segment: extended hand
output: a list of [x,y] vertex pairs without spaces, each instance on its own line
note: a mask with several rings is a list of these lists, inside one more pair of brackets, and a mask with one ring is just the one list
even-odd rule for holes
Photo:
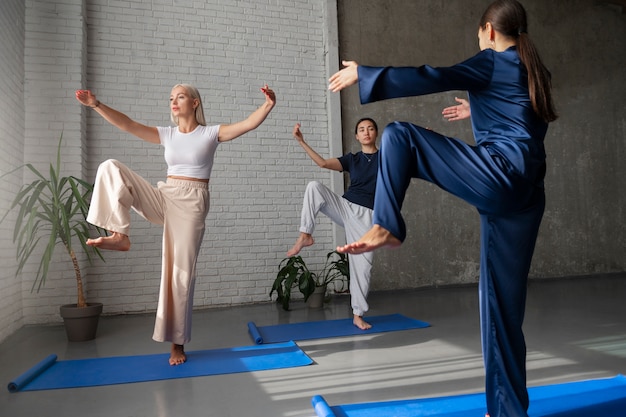
[[300,123],[296,123],[293,129],[293,135],[295,139],[299,142],[303,142],[304,140],[302,133],[300,130],[301,125]]
[[358,66],[357,62],[353,61],[342,61],[342,63],[345,67],[330,77],[329,82],[329,90],[333,92],[337,92],[345,88],[354,84],[358,81]]
[[471,113],[470,108],[469,101],[455,97],[455,101],[461,104],[444,108],[442,112],[443,117],[449,121],[456,121],[465,119],[469,117]]
[[266,98],[266,103],[267,103],[273,106],[276,104],[276,97],[274,91],[268,87],[267,83],[265,86],[260,89],[264,94]]
[[77,100],[82,104],[86,106],[92,107],[97,106],[98,102],[95,95],[89,90],[76,90],[75,95]]

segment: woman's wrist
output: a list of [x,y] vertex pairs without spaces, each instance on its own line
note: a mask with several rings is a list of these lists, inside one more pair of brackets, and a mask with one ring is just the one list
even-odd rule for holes
[[94,109],[100,106],[100,104],[101,104],[99,100],[97,100],[95,105],[93,106],[89,106],[93,109]]

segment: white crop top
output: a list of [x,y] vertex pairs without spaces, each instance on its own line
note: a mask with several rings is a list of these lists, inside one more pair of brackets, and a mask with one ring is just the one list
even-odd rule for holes
[[216,149],[219,143],[218,139],[219,125],[211,126],[205,126],[199,125],[195,130],[189,133],[181,133],[177,127],[157,127],[161,143],[164,148],[164,157],[168,166],[167,175],[172,175],[203,179],[209,179],[211,174]]

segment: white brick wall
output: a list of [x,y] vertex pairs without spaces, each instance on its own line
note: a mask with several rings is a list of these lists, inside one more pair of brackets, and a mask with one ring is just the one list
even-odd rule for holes
[[[88,87],[98,94],[99,99],[140,121],[153,125],[169,125],[168,97],[172,86],[179,82],[191,82],[201,91],[208,124],[229,123],[243,119],[264,101],[259,88],[267,82],[277,93],[279,103],[264,124],[255,131],[219,147],[210,184],[211,208],[207,220],[207,230],[200,256],[194,304],[198,307],[269,301],[268,293],[279,263],[298,232],[301,201],[306,182],[315,178],[329,183],[329,173],[319,171],[290,136],[293,124],[299,121],[312,145],[322,154],[329,154],[326,78],[324,50],[324,2],[269,0],[247,1],[176,2],[156,0],[149,8],[132,2],[90,2],[88,6]],[[128,253],[107,255],[107,262],[90,269],[90,298],[105,302],[105,312],[147,311],[155,309],[160,271],[161,230],[135,215],[132,230],[133,249]],[[107,125],[96,113],[88,116],[90,176],[104,158],[116,158],[127,164],[154,184],[164,178],[165,168],[161,147],[144,143]],[[332,247],[332,230],[328,221],[323,218],[317,233],[318,250],[304,251],[304,256],[314,261]]]
[[[0,3],[0,72],[0,95],[3,99],[3,104],[0,108],[0,141],[2,148],[0,155],[0,175],[4,175],[20,165],[23,157],[24,114],[23,91],[24,61],[23,57],[24,39],[24,5],[22,0],[5,0]],[[0,341],[23,324],[21,281],[15,277],[15,251],[11,240],[12,234],[12,226],[15,216],[11,215],[0,226],[0,297]],[[9,206],[12,196],[21,183],[21,170],[2,178],[0,182],[0,218],[4,215]]]
[[[56,163],[56,153],[60,135],[63,134],[62,168],[60,174],[64,176],[71,175],[84,177],[86,156],[86,150],[83,146],[82,132],[85,128],[85,110],[75,105],[74,91],[84,83],[85,67],[84,59],[85,39],[84,2],[80,0],[27,0],[25,4],[24,27],[24,114],[25,120],[23,161],[34,165],[43,173],[48,173],[49,163]],[[75,280],[70,258],[61,245],[56,245],[55,256],[45,285],[40,292],[31,292],[33,277],[39,265],[38,252],[31,256],[32,263],[24,269],[21,277],[22,282],[23,311],[25,323],[40,323],[60,320],[58,309],[59,305],[76,302]],[[30,182],[34,176],[28,171],[24,171],[24,182]],[[79,259],[82,252],[78,251]]]
[[[194,304],[198,307],[268,301],[268,292],[280,261],[297,235],[302,194],[306,182],[314,178],[329,182],[329,175],[314,166],[291,137],[292,125],[299,120],[311,142],[323,155],[329,152],[324,51],[324,3],[304,1],[263,1],[247,2],[215,1],[196,5],[195,9],[185,9],[194,3],[155,1],[149,10],[128,2],[90,3],[88,10],[89,38],[88,84],[102,100],[138,120],[151,125],[169,125],[167,101],[171,87],[178,82],[194,83],[201,92],[209,124],[234,122],[244,118],[263,102],[260,86],[267,83],[277,92],[278,104],[266,122],[256,131],[219,147],[211,180],[211,208],[207,221],[207,231],[200,256]],[[160,269],[160,229],[135,216],[132,230],[133,248],[129,253],[107,258],[107,263],[90,269],[90,297],[104,301],[108,312],[153,310],[156,302]],[[97,115],[90,115],[88,120],[90,141],[90,167],[93,173],[101,160],[112,157],[122,160],[153,183],[163,179],[165,170],[160,147],[143,143],[106,125]],[[317,232],[318,250],[310,252],[312,258],[320,258],[333,245],[329,223],[323,220]],[[126,276],[111,276],[109,266],[114,263]],[[132,282],[125,286],[115,284],[119,279]]]
[[[15,148],[16,167],[22,159],[44,168],[54,157],[58,137],[62,130],[66,143],[63,154],[64,173],[93,179],[99,162],[109,158],[120,159],[153,183],[164,179],[166,168],[160,148],[115,130],[95,113],[79,105],[72,96],[77,88],[91,88],[101,101],[148,125],[169,125],[168,97],[172,86],[182,81],[197,85],[202,95],[208,123],[231,123],[245,118],[265,100],[259,88],[267,83],[277,92],[278,104],[264,124],[255,131],[219,147],[210,184],[211,206],[201,254],[194,303],[197,308],[269,301],[269,290],[279,263],[298,233],[302,194],[308,180],[342,183],[313,164],[290,135],[294,122],[301,122],[308,142],[323,155],[341,153],[341,138],[329,138],[329,131],[342,131],[329,124],[330,113],[338,110],[338,97],[329,105],[327,88],[328,68],[328,25],[326,18],[328,4],[335,8],[334,1],[282,0],[231,1],[154,0],[150,2],[100,0],[26,0],[25,11],[17,0],[2,3],[2,17],[10,19],[16,42],[5,42],[0,48],[3,61],[19,68],[2,68],[0,88],[20,98],[20,72],[24,81],[24,108],[6,116],[0,109],[2,125],[22,119],[11,136],[25,141],[2,138],[3,149]],[[83,267],[89,300],[105,303],[105,313],[145,312],[155,310],[160,276],[161,229],[133,214],[131,252],[106,254],[106,262]],[[57,322],[59,304],[75,302],[73,273],[60,249],[45,287],[37,295],[30,292],[31,281],[24,272],[21,283],[6,268],[0,278],[2,317],[24,317],[24,323]],[[302,253],[315,267],[334,245],[334,230],[329,221],[322,216],[316,235],[317,246]],[[23,69],[13,60],[20,33],[24,33]],[[19,325],[0,320],[0,341]],[[7,73],[16,74],[17,79],[3,76]],[[13,258],[1,259],[10,266]],[[0,244],[8,246],[4,236]]]

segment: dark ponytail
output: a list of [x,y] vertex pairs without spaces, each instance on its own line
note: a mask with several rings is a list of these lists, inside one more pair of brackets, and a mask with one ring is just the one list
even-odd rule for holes
[[534,44],[527,33],[527,19],[525,9],[517,0],[497,0],[489,6],[481,18],[480,27],[484,28],[488,22],[492,24],[493,29],[508,37],[514,38],[517,43],[517,52],[528,73],[528,81],[529,95],[533,108],[539,117],[546,122],[552,122],[558,118],[554,106],[551,94],[551,75],[543,63]]

